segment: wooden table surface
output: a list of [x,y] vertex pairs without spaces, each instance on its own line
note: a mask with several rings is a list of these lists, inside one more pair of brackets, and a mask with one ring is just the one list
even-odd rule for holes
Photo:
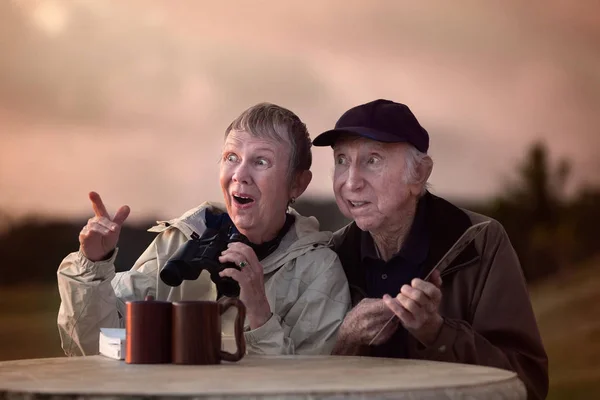
[[114,399],[138,397],[154,398],[239,399],[245,398],[262,399],[403,399],[429,398],[462,399],[467,398],[526,399],[524,386],[514,373],[492,368],[414,360],[324,356],[284,356],[274,357],[246,356],[242,361],[211,366],[183,366],[170,364],[150,365],[133,365],[99,356],[84,357],[35,359],[0,362],[0,399],[36,398],[71,399],[77,398]]

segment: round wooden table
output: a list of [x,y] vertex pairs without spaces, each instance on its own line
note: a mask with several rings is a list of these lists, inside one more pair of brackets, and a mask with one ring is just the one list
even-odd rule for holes
[[175,398],[216,399],[343,399],[463,399],[467,398],[496,399],[526,399],[525,387],[514,373],[493,368],[413,360],[331,356],[286,356],[272,357],[246,356],[242,361],[211,366],[183,366],[171,364],[147,365],[133,365],[99,356],[37,359],[0,362],[0,399],[40,398],[65,399],[84,398],[99,399],[144,397],[171,399]]

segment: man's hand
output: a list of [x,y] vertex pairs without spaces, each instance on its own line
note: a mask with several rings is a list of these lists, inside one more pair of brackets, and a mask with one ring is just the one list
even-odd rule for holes
[[122,225],[130,213],[130,208],[127,206],[120,207],[112,220],[99,194],[95,192],[90,192],[89,195],[95,215],[89,219],[87,223],[79,234],[80,250],[90,261],[99,261],[105,259],[109,253],[115,249],[118,240]]
[[438,312],[442,297],[440,288],[442,283],[439,271],[434,271],[431,277],[431,283],[418,279],[413,279],[410,285],[403,285],[399,294],[394,299],[388,295],[383,296],[384,303],[394,314],[398,316],[404,327],[417,339],[424,345],[430,345],[436,340],[443,323],[443,319]]
[[[392,312],[381,299],[365,298],[358,303],[346,316],[338,332],[338,338],[332,354],[343,355],[356,354],[359,348],[362,346],[368,345],[375,336],[394,315]],[[398,319],[393,319],[379,335],[373,345],[378,345],[386,342],[395,332],[399,325]]]
[[228,243],[228,248],[224,250],[219,258],[220,263],[231,262],[241,267],[239,271],[233,268],[228,268],[218,273],[222,277],[230,277],[239,283],[240,287],[240,299],[246,307],[248,320],[251,329],[255,329],[261,326],[268,321],[272,314],[266,295],[264,285],[264,273],[262,265],[259,261],[253,249],[244,243],[238,242]]

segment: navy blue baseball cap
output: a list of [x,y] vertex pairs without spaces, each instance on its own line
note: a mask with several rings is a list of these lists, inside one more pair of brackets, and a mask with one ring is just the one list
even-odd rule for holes
[[334,129],[321,133],[312,142],[314,146],[333,146],[338,137],[343,134],[357,135],[377,141],[390,143],[397,142],[405,142],[409,143],[422,153],[427,153],[429,146],[429,134],[420,124],[414,115],[406,105],[388,100],[379,99],[352,108],[344,113],[337,122]]

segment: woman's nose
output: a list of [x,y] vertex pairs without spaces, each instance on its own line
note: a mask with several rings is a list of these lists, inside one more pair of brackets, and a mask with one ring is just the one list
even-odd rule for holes
[[235,182],[242,184],[250,184],[251,182],[251,176],[249,172],[249,168],[245,162],[242,162],[236,166],[235,170],[231,179]]

